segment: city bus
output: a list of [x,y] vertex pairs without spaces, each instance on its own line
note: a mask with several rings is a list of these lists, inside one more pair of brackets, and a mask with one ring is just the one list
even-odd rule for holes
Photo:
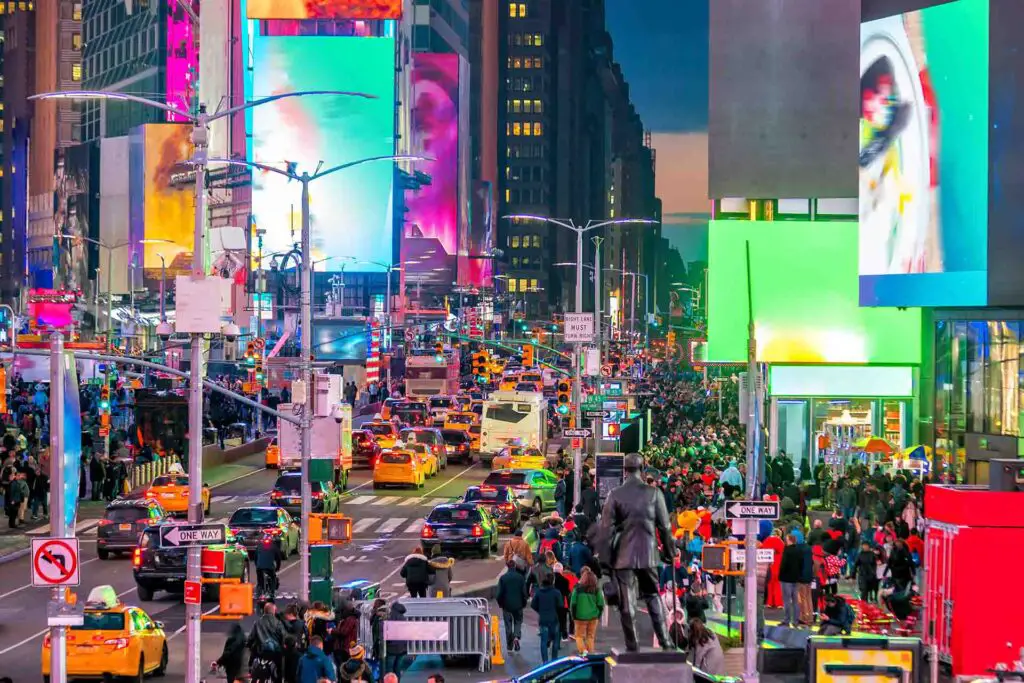
[[454,351],[440,356],[432,355],[407,356],[405,363],[405,394],[407,398],[426,400],[433,396],[444,395],[453,395],[459,392],[460,368],[459,353]]
[[483,416],[481,422],[480,459],[487,464],[501,451],[512,446],[537,448],[542,453],[546,453],[547,441],[547,401],[540,392],[495,391],[483,405]]

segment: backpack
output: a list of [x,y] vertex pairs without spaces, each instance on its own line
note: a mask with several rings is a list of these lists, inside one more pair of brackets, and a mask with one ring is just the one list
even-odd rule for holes
[[538,554],[542,556],[549,550],[555,553],[556,557],[558,556],[558,539],[543,539],[540,544]]

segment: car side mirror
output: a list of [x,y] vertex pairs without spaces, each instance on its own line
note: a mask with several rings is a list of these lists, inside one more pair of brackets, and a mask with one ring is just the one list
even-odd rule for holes
[[165,624],[161,621],[156,621],[151,625],[151,629],[149,630],[159,629],[163,629]]

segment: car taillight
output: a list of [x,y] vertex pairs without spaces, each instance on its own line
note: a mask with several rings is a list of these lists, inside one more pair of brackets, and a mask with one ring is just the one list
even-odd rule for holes
[[109,525],[113,523],[112,520],[106,519],[103,519],[99,520],[98,526],[105,526]]
[[269,535],[273,535],[275,536],[281,534],[282,530],[278,527],[273,527],[265,529],[264,533]]
[[530,488],[530,486],[525,484],[520,484],[522,485],[515,485],[511,488],[513,488],[520,491],[528,491]]
[[270,497],[273,499],[279,498],[282,496],[281,492],[275,490],[271,492]]
[[118,638],[114,639],[108,639],[104,641],[104,645],[112,646],[116,649],[124,649],[128,647],[130,642],[129,638]]
[[312,491],[311,494],[312,498],[316,499],[320,499],[323,497],[323,493],[319,491]]
[[141,554],[141,549],[135,548],[132,554],[132,563],[133,567],[140,567],[142,559]]
[[432,538],[436,537],[436,533],[433,528],[425,524],[421,532],[421,538]]
[[483,537],[483,528],[479,525],[474,525],[472,529],[472,536],[477,537]]
[[51,637],[49,632],[48,632],[44,635],[43,646],[45,648],[49,648],[51,643]]
[[508,512],[514,511],[516,505],[510,503],[499,504],[498,509],[503,511]]

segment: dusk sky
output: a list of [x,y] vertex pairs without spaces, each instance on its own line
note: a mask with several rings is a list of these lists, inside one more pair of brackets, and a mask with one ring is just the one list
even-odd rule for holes
[[708,214],[709,204],[707,198],[708,0],[646,0],[642,4],[632,0],[607,0],[607,25],[614,41],[614,58],[619,62],[630,85],[631,97],[645,125],[652,133],[657,156],[657,192],[663,203],[663,233],[682,253],[683,261],[706,260],[706,219],[694,219],[692,214]]

